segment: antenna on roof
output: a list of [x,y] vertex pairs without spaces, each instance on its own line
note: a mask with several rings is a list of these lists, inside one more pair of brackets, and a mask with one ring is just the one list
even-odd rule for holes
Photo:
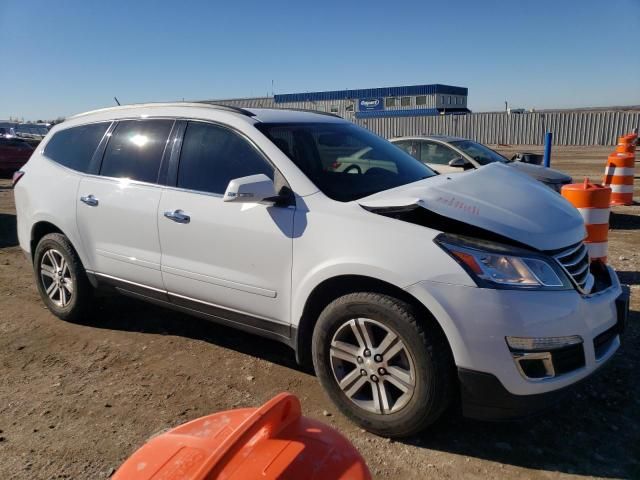
[[113,97],[115,101],[118,106],[122,106],[121,105],[118,99],[116,98],[118,97],[113,96],[115,97]]

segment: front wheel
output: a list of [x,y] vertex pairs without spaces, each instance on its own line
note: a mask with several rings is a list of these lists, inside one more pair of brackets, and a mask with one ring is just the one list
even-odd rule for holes
[[50,311],[61,319],[75,321],[88,309],[92,292],[92,288],[82,264],[75,250],[66,236],[58,233],[53,233],[44,236],[39,242],[34,252],[34,270],[38,289],[42,299]]
[[390,296],[376,293],[359,292],[343,296],[330,303],[320,315],[313,334],[312,349],[315,371],[321,383],[339,409],[347,416],[364,428],[376,434],[391,437],[404,437],[418,433],[437,420],[450,403],[453,393],[454,378],[451,372],[452,360],[443,333],[426,318],[424,323],[419,321],[417,313],[411,305]]

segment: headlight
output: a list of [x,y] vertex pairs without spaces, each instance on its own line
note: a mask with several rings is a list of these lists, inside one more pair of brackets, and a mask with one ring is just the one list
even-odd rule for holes
[[554,260],[540,254],[511,246],[454,235],[442,234],[436,238],[436,243],[447,252],[466,269],[480,287],[497,288],[550,289],[555,290],[573,288],[568,278]]

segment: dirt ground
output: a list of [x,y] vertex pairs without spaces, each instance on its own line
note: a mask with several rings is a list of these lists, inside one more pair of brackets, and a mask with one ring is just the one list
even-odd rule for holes
[[[610,258],[622,281],[632,286],[632,312],[622,349],[603,372],[564,403],[538,418],[497,424],[468,421],[451,414],[426,433],[404,441],[389,441],[362,431],[337,412],[313,376],[298,369],[291,351],[282,345],[123,297],[107,297],[96,300],[95,314],[82,323],[66,323],[49,314],[38,297],[30,268],[17,245],[15,212],[10,181],[0,180],[0,479],[96,479],[109,477],[126,458],[153,434],[211,412],[247,406],[258,406],[282,390],[298,395],[305,415],[327,422],[345,434],[362,453],[376,479],[519,477],[537,479],[577,476],[640,478],[640,206],[614,208],[610,238]],[[609,148],[558,148],[554,150],[553,166],[569,173],[579,182],[586,175],[599,178]],[[498,148],[503,151],[540,151],[540,147]]]

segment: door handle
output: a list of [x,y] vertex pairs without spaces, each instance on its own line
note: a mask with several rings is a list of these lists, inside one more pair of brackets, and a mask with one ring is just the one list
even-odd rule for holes
[[80,200],[87,205],[94,207],[99,205],[99,201],[95,196],[90,194],[90,195],[80,197]]
[[184,213],[182,210],[178,209],[178,210],[164,212],[165,217],[178,223],[186,224],[190,222],[190,216]]

